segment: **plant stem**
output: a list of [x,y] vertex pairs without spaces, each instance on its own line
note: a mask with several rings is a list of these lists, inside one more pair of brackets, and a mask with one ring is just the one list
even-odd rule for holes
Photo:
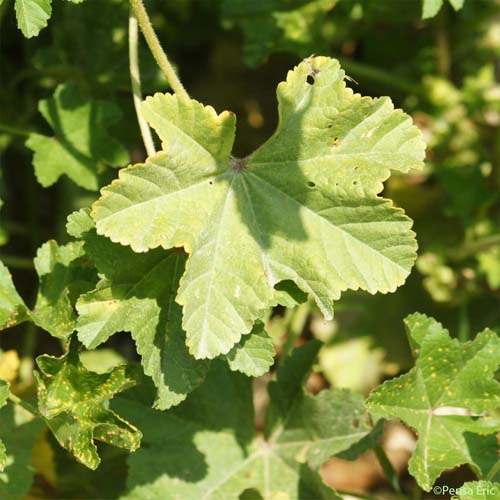
[[405,94],[421,95],[419,87],[412,83],[397,77],[395,75],[376,67],[371,66],[364,63],[357,62],[344,58],[340,58],[339,60],[346,73],[364,80],[370,80],[390,88],[393,88]]
[[500,234],[494,234],[472,242],[464,244],[462,247],[455,251],[450,253],[450,258],[455,261],[461,260],[469,257],[493,247],[500,246]]
[[23,137],[27,137],[31,134],[29,132],[6,124],[0,123],[0,131],[5,132],[9,134]]
[[32,260],[27,258],[16,256],[10,255],[0,254],[0,259],[6,266],[14,268],[23,269],[30,269],[28,270],[34,269],[34,265]]
[[178,96],[186,100],[189,99],[189,96],[181,83],[161,46],[157,36],[154,30],[149,17],[142,0],[130,0],[133,11],[152,54],[172,89]]
[[336,489],[336,492],[340,494],[340,495],[344,495],[353,497],[358,498],[364,500],[377,500],[372,497],[362,494],[354,492],[350,492]]
[[374,451],[380,464],[389,483],[396,493],[401,494],[401,489],[397,475],[392,465],[383,449],[380,444],[374,447]]
[[500,474],[500,460],[498,460],[494,466],[491,469],[487,475],[485,479],[488,481],[494,481],[495,478],[497,474]]
[[132,88],[134,105],[141,134],[148,157],[155,156],[156,151],[152,136],[151,131],[147,123],[142,114],[141,109],[142,93],[141,88],[138,52],[138,26],[137,19],[131,9],[129,17],[129,67],[131,83]]
[[442,8],[436,19],[436,36],[437,58],[438,73],[445,78],[449,78],[451,65],[450,56],[449,39],[448,41],[447,24],[446,9]]
[[35,407],[29,403],[23,400],[11,392],[9,392],[9,394],[8,399],[13,403],[24,408],[26,410],[36,416],[39,416],[39,413]]

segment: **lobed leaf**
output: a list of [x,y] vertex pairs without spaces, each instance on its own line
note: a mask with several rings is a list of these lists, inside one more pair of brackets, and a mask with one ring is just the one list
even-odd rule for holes
[[130,249],[114,244],[107,239],[96,234],[93,222],[85,209],[71,215],[68,220],[68,232],[83,239],[85,252],[94,262],[102,278],[94,290],[80,296],[77,305],[79,316],[77,324],[78,338],[90,349],[95,348],[115,333],[122,331],[130,331],[135,342],[145,373],[152,377],[158,392],[155,407],[165,409],[178,404],[202,382],[209,365],[194,359],[189,353],[185,344],[185,336],[181,324],[182,309],[174,300],[180,277],[184,271],[185,257],[183,252],[159,249],[143,254],[136,254]]
[[56,337],[64,339],[69,337],[74,331],[76,324],[76,318],[74,307],[76,300],[80,294],[93,288],[96,281],[96,274],[93,266],[85,254],[82,242],[77,242],[59,246],[53,239],[39,247],[34,263],[39,279],[39,285],[35,307],[31,314],[33,320],[36,324]]
[[55,183],[61,175],[66,175],[78,185],[89,190],[96,190],[99,186],[99,175],[106,166],[118,167],[128,163],[128,152],[108,131],[109,127],[118,121],[121,115],[119,108],[112,102],[91,99],[81,94],[75,84],[64,84],[57,87],[53,97],[39,102],[39,110],[55,133],[54,137],[31,133],[25,145],[34,151],[33,163],[36,177],[42,186],[47,187]]
[[68,352],[59,358],[46,355],[39,356],[36,360],[41,373],[35,372],[38,388],[38,405],[40,413],[53,433],[60,445],[72,453],[79,462],[93,470],[98,467],[100,460],[94,440],[98,440],[122,448],[134,451],[140,446],[141,433],[138,429],[109,409],[109,401],[112,397],[137,383],[137,372],[131,366],[119,365],[103,375],[89,371],[81,364],[75,337],[70,344]]
[[415,260],[416,243],[409,219],[389,201],[377,196],[392,169],[403,172],[421,167],[424,151],[421,135],[408,116],[393,107],[388,98],[374,99],[358,96],[345,86],[344,73],[335,59],[318,57],[305,60],[278,86],[279,124],[273,136],[247,159],[237,159],[229,156],[234,137],[234,116],[226,112],[217,115],[214,110],[193,100],[184,100],[168,94],[158,94],[145,100],[142,113],[163,140],[163,150],[147,162],[120,171],[119,178],[102,191],[102,196],[92,207],[98,233],[140,252],[160,246],[166,249],[181,246],[190,254],[176,300],[183,306],[183,323],[190,352],[197,358],[212,358],[228,352],[276,300],[275,284],[291,280],[303,291],[312,295],[325,316],[332,318],[334,302],[345,289],[363,289],[372,293],[393,291],[404,282]]
[[[301,386],[299,398],[291,403],[290,411],[286,416],[287,424],[280,433],[265,440],[255,432],[250,380],[240,374],[229,371],[224,363],[215,361],[204,383],[178,407],[162,413],[149,409],[137,400],[120,398],[115,401],[115,406],[144,430],[144,446],[135,454],[129,457],[128,499],[151,498],[216,499],[237,498],[244,492],[252,492],[265,498],[285,497],[290,498],[338,499],[337,494],[323,483],[317,470],[321,463],[336,453],[346,449],[368,433],[362,423],[357,436],[352,435],[350,423],[364,413],[362,401],[346,391],[324,391],[315,397],[304,394]],[[311,359],[310,350],[304,356],[298,348],[300,359]],[[312,421],[307,423],[304,419],[307,412],[312,412]]]
[[387,418],[398,418],[418,432],[417,446],[409,463],[409,470],[423,489],[429,491],[437,477],[445,470],[467,463],[480,475],[488,471],[492,464],[485,463],[484,457],[488,449],[493,450],[491,457],[495,461],[497,446],[495,435],[500,429],[500,419],[487,416],[486,412],[500,408],[500,384],[493,377],[500,364],[500,337],[490,330],[482,331],[473,341],[462,343],[450,338],[449,334],[440,324],[424,315],[416,314],[407,318],[406,325],[418,347],[415,367],[406,374],[386,382],[372,392],[367,402],[368,409],[375,414]]

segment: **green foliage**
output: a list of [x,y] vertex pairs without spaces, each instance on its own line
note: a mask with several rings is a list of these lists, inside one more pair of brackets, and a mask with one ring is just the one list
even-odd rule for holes
[[[14,6],[17,19],[18,27],[26,38],[30,38],[38,35],[41,30],[46,27],[52,13],[52,0],[15,0]],[[86,0],[66,0],[76,4]]]
[[[488,471],[498,459],[496,451],[498,447],[495,434],[500,431],[500,419],[482,413],[500,408],[500,384],[493,378],[500,364],[500,337],[489,329],[479,334],[473,341],[462,343],[455,339],[451,339],[448,332],[438,323],[424,315],[416,314],[406,318],[406,325],[416,353],[416,366],[406,374],[386,382],[372,393],[366,403],[370,411],[386,418],[398,418],[416,430],[419,436],[416,449],[410,461],[409,471],[426,491],[430,490],[435,480],[443,471],[465,463],[470,464],[480,476]],[[492,460],[489,464],[484,452],[489,448]]]
[[8,405],[0,409],[0,441],[5,444],[6,454],[6,463],[0,475],[0,498],[10,500],[20,500],[26,498],[30,488],[34,473],[31,463],[32,459],[32,449],[42,427],[42,422],[21,407]]
[[[440,10],[443,6],[444,0],[422,0],[423,4],[422,5],[422,18],[425,19],[431,18],[437,15]],[[463,7],[465,0],[448,0],[449,2],[456,11],[460,10]]]
[[458,488],[461,492],[457,495],[460,500],[486,500],[494,498],[500,494],[500,483],[496,483],[489,481],[475,481],[464,483],[462,487]]
[[[235,24],[241,28],[245,39],[244,52],[244,59],[249,65],[254,66],[263,62],[272,53],[284,51],[294,51],[302,57],[306,57],[316,49],[323,53],[328,45],[322,35],[321,28],[327,13],[336,6],[337,0],[269,0],[261,2],[250,2],[243,0],[222,0],[222,11],[223,19],[228,23]],[[260,26],[257,31],[254,26]]]
[[[213,358],[228,351],[275,300],[272,285],[284,280],[292,280],[305,292],[312,294],[325,316],[331,318],[333,302],[343,290],[361,288],[372,293],[394,291],[405,279],[415,258],[415,242],[410,220],[388,201],[377,196],[391,168],[402,172],[421,167],[424,145],[419,133],[405,114],[394,110],[390,100],[362,98],[345,87],[343,72],[336,61],[319,57],[302,62],[278,88],[280,122],[274,135],[248,158],[238,159],[230,156],[234,135],[234,116],[226,112],[221,115],[193,100],[185,101],[168,94],[148,98],[143,107],[145,117],[162,138],[164,150],[146,162],[120,171],[119,180],[103,190],[103,196],[92,208],[98,232],[138,252],[161,246],[165,248],[184,246],[191,255],[176,299],[184,306],[183,323],[190,352],[197,358]],[[307,238],[312,234],[319,235],[318,239]]]
[[77,343],[73,338],[66,354],[59,358],[46,355],[37,357],[37,363],[41,373],[35,373],[38,386],[38,404],[40,413],[60,444],[74,455],[77,460],[91,469],[95,469],[99,465],[100,460],[94,440],[102,441],[106,443],[133,451],[140,446],[141,432],[108,408],[109,400],[116,394],[136,384],[138,375],[133,366],[119,365],[107,373],[99,374],[86,370],[79,358]]
[[[203,385],[189,396],[187,400],[175,409],[162,413],[146,408],[142,402],[132,399],[119,398],[114,405],[144,431],[144,447],[129,458],[129,493],[125,498],[176,498],[199,498],[202,494],[207,498],[236,498],[246,490],[255,490],[266,498],[283,495],[293,498],[311,498],[334,499],[339,497],[321,481],[317,471],[320,465],[330,457],[348,448],[371,431],[361,398],[344,391],[326,390],[315,396],[304,393],[301,382],[309,370],[319,345],[313,342],[297,350],[293,358],[286,362],[275,383],[289,396],[285,410],[282,393],[270,392],[273,405],[280,408],[280,427],[267,427],[268,437],[264,440],[255,433],[250,380],[244,376],[230,372],[221,362],[215,362]],[[287,364],[297,364],[300,357],[303,372],[298,381],[297,374]]]
[[[340,498],[332,487],[354,475],[355,465],[343,476],[330,459],[354,460],[373,448],[391,486],[368,485],[363,493],[371,497],[422,496],[442,474],[439,484],[458,484],[457,466],[466,465],[477,479],[454,493],[461,499],[498,497],[500,411],[498,301],[500,294],[499,155],[500,93],[495,67],[500,51],[495,0],[409,0],[393,2],[366,0],[244,0],[144,2],[159,40],[176,68],[162,64],[168,83],[153,60],[163,55],[150,31],[136,34],[128,0],[0,0],[2,47],[0,90],[0,331],[0,497],[13,500],[59,498],[173,498],[267,499]],[[400,420],[418,434],[411,463],[395,463],[393,472],[382,452],[397,425],[385,425],[384,418]],[[162,140],[159,152],[144,160],[144,118]],[[196,100],[184,95],[176,73]],[[410,350],[401,330],[405,316]],[[148,16],[137,15],[144,29]],[[130,4],[140,15],[140,1]]]
[[108,128],[119,120],[121,115],[119,110],[112,102],[92,100],[82,94],[74,84],[59,86],[51,99],[39,101],[39,111],[55,132],[55,138],[32,133],[25,145],[35,152],[33,162],[38,181],[45,187],[54,184],[61,175],[66,175],[80,186],[90,190],[96,190],[99,186],[99,175],[108,166],[119,167],[128,163],[128,154],[125,148],[107,132]]
[[30,314],[22,299],[19,295],[13,283],[11,274],[5,265],[0,262],[0,329],[8,328],[27,320],[30,318]]

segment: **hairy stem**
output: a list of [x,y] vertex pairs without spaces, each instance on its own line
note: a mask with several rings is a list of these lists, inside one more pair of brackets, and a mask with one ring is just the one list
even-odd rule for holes
[[134,105],[141,134],[144,145],[148,156],[154,156],[156,151],[152,136],[151,131],[147,123],[142,114],[141,108],[142,94],[140,78],[140,74],[138,52],[138,22],[132,10],[129,16],[129,67],[131,83],[132,88]]
[[157,63],[167,80],[173,91],[180,97],[187,100],[189,96],[180,81],[161,46],[157,36],[154,30],[149,17],[142,0],[130,0],[133,11],[148,45]]
[[24,408],[26,410],[36,416],[39,416],[39,413],[35,407],[29,403],[23,400],[11,392],[9,392],[9,394],[8,399],[13,403]]

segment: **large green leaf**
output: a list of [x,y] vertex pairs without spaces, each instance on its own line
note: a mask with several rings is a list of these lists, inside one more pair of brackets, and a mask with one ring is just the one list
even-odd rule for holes
[[207,362],[196,361],[189,353],[185,344],[185,336],[181,324],[182,310],[174,300],[180,277],[184,271],[185,255],[182,251],[157,249],[145,254],[136,254],[131,249],[113,243],[95,232],[94,224],[87,211],[82,210],[71,215],[68,220],[68,230],[72,235],[83,239],[85,252],[94,262],[102,278],[95,290],[80,296],[77,305],[79,316],[77,326],[79,339],[89,348],[94,348],[118,331],[130,331],[141,356],[145,373],[152,377],[158,391],[155,407],[165,409],[181,402],[203,379],[208,367]]
[[99,374],[87,370],[81,363],[75,338],[72,339],[68,353],[59,358],[46,355],[37,357],[37,363],[41,373],[35,372],[38,388],[38,404],[40,413],[60,444],[74,455],[76,459],[89,468],[94,469],[99,465],[100,460],[94,440],[98,440],[116,446],[133,451],[140,446],[141,432],[125,420],[109,409],[109,400],[116,394],[136,384],[137,380],[137,371],[130,366],[120,365],[105,373]]
[[488,450],[492,450],[491,459],[496,462],[498,445],[494,434],[500,430],[500,419],[486,416],[484,412],[500,408],[500,385],[493,376],[500,364],[500,337],[489,329],[479,334],[473,341],[462,343],[450,338],[448,332],[435,321],[419,313],[406,318],[406,325],[413,340],[418,356],[415,367],[406,374],[386,382],[370,395],[367,404],[370,411],[385,418],[398,418],[417,431],[419,437],[416,448],[409,463],[409,471],[426,491],[430,490],[437,477],[446,470],[468,462],[479,475],[486,473],[493,464],[487,457]]
[[13,283],[11,274],[6,266],[0,261],[0,330],[6,329],[28,320],[30,319],[30,313],[23,300],[19,295]]
[[193,100],[184,100],[168,94],[158,94],[145,100],[143,114],[163,140],[163,151],[146,162],[120,171],[119,179],[103,190],[101,199],[93,205],[93,213],[98,233],[140,252],[160,246],[167,248],[183,246],[190,255],[177,298],[183,308],[183,323],[190,351],[196,358],[213,358],[228,351],[276,299],[273,288],[279,281],[292,280],[304,291],[311,294],[326,317],[332,318],[334,302],[343,290],[361,288],[371,293],[394,291],[406,278],[414,262],[416,246],[410,220],[389,201],[377,196],[392,169],[403,172],[421,167],[424,151],[421,135],[408,116],[394,108],[389,98],[371,99],[355,94],[345,86],[344,74],[336,60],[319,57],[305,60],[278,86],[279,124],[273,136],[248,158],[238,159],[230,156],[235,130],[235,117],[227,111],[218,116],[214,110]]
[[204,384],[175,409],[160,413],[146,407],[137,400],[118,398],[114,405],[144,431],[144,446],[129,458],[129,493],[125,498],[175,499],[220,499],[237,498],[246,490],[256,490],[264,498],[298,498],[331,499],[339,497],[321,481],[317,468],[325,460],[345,449],[368,433],[368,428],[361,423],[354,436],[352,427],[364,412],[362,400],[343,391],[328,390],[315,397],[308,395],[300,396],[292,405],[292,409],[280,434],[275,434],[266,441],[255,433],[250,379],[229,371],[223,363],[215,361]]
[[61,175],[66,175],[80,186],[90,190],[96,190],[99,186],[99,175],[106,166],[122,166],[128,162],[128,151],[108,133],[109,127],[120,119],[121,114],[119,108],[112,102],[91,99],[87,96],[81,94],[75,84],[67,84],[58,86],[52,98],[40,101],[39,111],[55,132],[55,138],[32,133],[25,144],[34,151],[34,162],[35,173],[40,184],[45,187],[54,184]]

